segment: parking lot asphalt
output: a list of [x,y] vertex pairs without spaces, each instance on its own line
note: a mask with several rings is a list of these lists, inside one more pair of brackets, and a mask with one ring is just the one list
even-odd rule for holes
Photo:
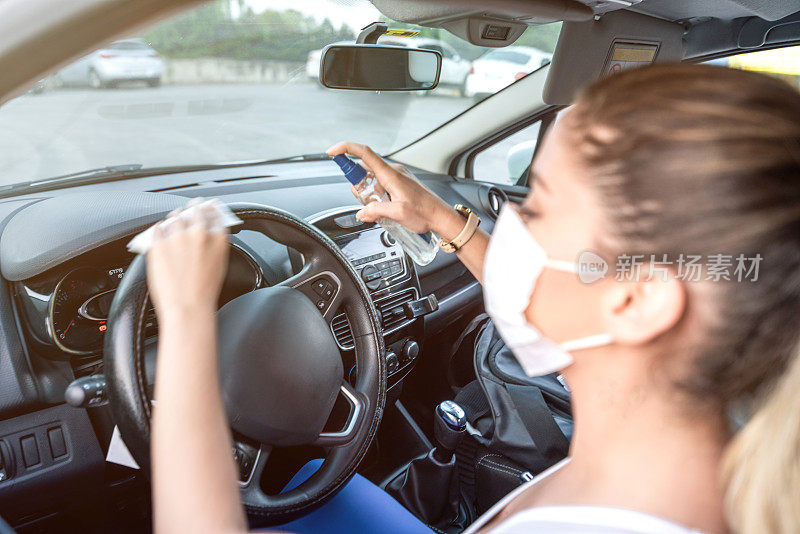
[[24,95],[3,105],[0,111],[0,185],[48,177],[109,165],[140,163],[146,166],[194,164],[273,158],[323,151],[339,140],[351,140],[369,144],[381,153],[403,146],[471,106],[473,101],[445,90],[422,97],[407,93],[380,93],[330,90],[304,80],[284,85],[214,85],[145,87],[132,85],[114,89],[64,88]]

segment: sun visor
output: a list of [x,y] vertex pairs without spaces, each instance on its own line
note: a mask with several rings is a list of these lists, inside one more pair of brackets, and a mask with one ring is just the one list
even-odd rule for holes
[[543,97],[545,102],[552,105],[569,105],[581,88],[602,76],[655,62],[680,61],[684,56],[683,27],[679,24],[628,11],[617,11],[587,22],[565,22],[562,27],[544,89]]

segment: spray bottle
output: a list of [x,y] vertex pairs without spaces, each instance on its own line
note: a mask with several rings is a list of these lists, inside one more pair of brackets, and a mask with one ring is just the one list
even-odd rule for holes
[[[380,218],[376,222],[386,230],[388,234],[398,242],[415,263],[421,266],[429,264],[434,258],[438,250],[438,239],[430,231],[424,234],[414,233],[398,223],[388,218]],[[340,167],[345,176],[357,191],[359,199],[365,205],[371,202],[378,202],[390,200],[387,193],[379,193],[376,189],[378,182],[374,175],[344,155],[337,155],[333,159]]]

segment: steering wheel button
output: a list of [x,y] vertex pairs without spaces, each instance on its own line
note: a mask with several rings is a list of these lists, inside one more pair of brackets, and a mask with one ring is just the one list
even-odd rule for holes
[[324,299],[329,299],[333,296],[334,290],[334,288],[332,284],[326,282],[323,290],[321,294],[322,295]]
[[319,279],[315,281],[314,281],[312,285],[313,289],[317,294],[321,295],[324,293],[326,285],[331,285],[328,283],[323,279]]
[[320,310],[324,310],[327,304],[327,303],[325,300],[321,299],[316,301],[316,307]]

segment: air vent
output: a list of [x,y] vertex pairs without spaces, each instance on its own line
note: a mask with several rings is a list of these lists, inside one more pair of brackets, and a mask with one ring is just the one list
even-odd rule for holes
[[218,178],[200,182],[183,184],[161,188],[147,190],[150,192],[163,192],[179,190],[197,187],[204,185],[216,183],[225,183],[239,181],[269,178],[273,177],[273,175],[258,175],[252,176],[246,176],[227,178]]
[[212,182],[219,183],[225,183],[229,182],[246,180],[262,178],[270,178],[274,175],[259,175],[257,176],[252,176],[236,177],[232,178],[216,179]]
[[341,349],[352,349],[354,346],[353,338],[351,330],[345,314],[343,313],[335,316],[331,324],[331,328],[337,343]]
[[411,321],[404,316],[403,304],[415,300],[416,290],[410,288],[383,298],[375,302],[376,307],[382,316],[382,323],[384,334],[385,335]]
[[503,205],[507,200],[507,195],[501,190],[490,186],[486,192],[487,206],[489,213],[495,218],[498,216]]
[[[417,298],[417,291],[413,288],[409,288],[375,301],[375,305],[382,317],[382,323],[383,335],[387,335],[414,321],[405,317],[403,310],[403,304]],[[341,313],[336,315],[331,323],[331,328],[338,346],[342,349],[349,350],[354,347],[352,332],[345,314]]]
[[198,183],[190,183],[188,184],[184,184],[162,188],[157,189],[153,189],[147,190],[150,192],[162,192],[171,191],[188,188],[195,187],[201,185]]

